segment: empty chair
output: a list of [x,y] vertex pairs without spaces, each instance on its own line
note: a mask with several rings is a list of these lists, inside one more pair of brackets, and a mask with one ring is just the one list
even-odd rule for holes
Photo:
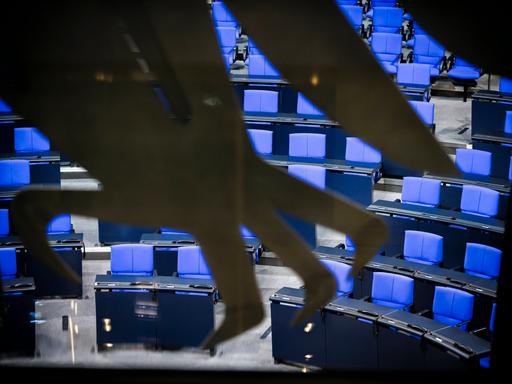
[[111,246],[111,273],[114,275],[134,275],[149,276],[153,275],[153,246],[146,244],[121,244]]
[[499,204],[499,192],[484,187],[469,185],[463,185],[460,207],[462,212],[487,217],[492,217],[497,216]]
[[0,187],[17,187],[30,184],[30,162],[27,160],[0,160]]
[[474,243],[467,243],[466,248],[464,264],[464,269],[465,273],[476,276],[488,279],[494,279],[498,277],[501,263],[502,251],[496,248],[486,245]]
[[431,65],[427,64],[397,64],[397,74],[396,79],[397,83],[401,86],[408,87],[423,88],[427,88],[431,85],[430,78],[430,72]]
[[37,129],[33,127],[20,127],[14,129],[14,143],[15,151],[23,153],[24,152],[45,152],[50,150],[50,144],[49,139],[45,136]]
[[501,93],[508,94],[512,93],[512,79],[511,79],[504,77],[500,77],[499,92]]
[[435,104],[424,101],[417,101],[409,100],[410,105],[423,122],[427,125],[432,126],[434,123],[434,118]]
[[402,202],[412,204],[434,207],[438,206],[440,202],[440,198],[441,184],[440,180],[422,178],[420,177],[403,177],[402,198]]
[[464,149],[460,148],[456,150],[456,155],[455,162],[457,166],[461,171],[465,173],[485,176],[489,176],[491,172],[491,166],[492,154],[486,151],[471,149]]
[[435,289],[433,304],[433,319],[451,326],[455,326],[465,330],[467,329],[467,323],[472,319],[473,313],[474,296],[466,292],[454,288],[437,286]]
[[9,213],[7,209],[0,209],[0,236],[6,236],[8,235],[10,231],[9,222]]
[[189,246],[178,248],[178,263],[177,268],[178,276],[183,278],[212,279],[212,274],[202,252],[200,246]]
[[351,275],[351,266],[343,263],[332,260],[324,259],[320,259],[321,263],[332,273],[336,281],[336,296],[347,296],[351,294],[353,290],[353,278]]
[[1,98],[0,100],[0,113],[11,113],[12,111],[12,110],[9,105],[7,105]]
[[71,221],[71,214],[62,214],[55,217],[48,223],[47,230],[47,234],[65,234],[72,233],[73,229]]
[[351,238],[347,235],[345,239],[345,249],[349,251],[355,251],[355,246]]
[[320,116],[324,115],[324,113],[320,110],[302,94],[298,92],[297,107],[297,114],[313,115]]
[[251,52],[248,56],[248,70],[249,76],[280,76],[279,72],[266,57],[262,54],[251,54]]
[[480,78],[481,74],[480,69],[474,66],[467,61],[456,57],[454,65],[448,72],[448,76],[454,79],[459,80],[476,80]]
[[512,111],[506,111],[505,116],[504,132],[507,133],[512,134]]
[[240,232],[242,237],[245,238],[254,237],[252,238],[256,237],[247,227],[242,225],[240,228]]
[[224,3],[220,1],[216,1],[212,3],[212,17],[214,21],[215,26],[220,27],[238,27],[238,23]]
[[289,134],[289,156],[309,157],[316,158],[325,158],[326,148],[326,141],[325,134],[305,133],[299,133],[295,134]]
[[215,28],[217,35],[217,37],[226,68],[230,69],[230,66],[233,62],[236,43],[237,35],[237,28],[233,27],[217,27]]
[[17,271],[16,260],[16,248],[0,248],[0,275],[2,280],[12,279],[16,278]]
[[408,277],[396,274],[381,272],[373,272],[373,278],[371,298],[373,303],[396,309],[404,310],[408,310],[413,303],[414,291],[414,280]]
[[278,110],[278,92],[273,91],[261,90],[244,90],[244,112],[259,112],[276,113]]
[[433,77],[438,77],[445,62],[445,49],[436,41],[426,34],[416,34],[413,41],[412,62],[419,64],[426,64],[430,65],[430,75]]
[[250,129],[246,129],[254,149],[258,153],[264,155],[272,155],[273,136],[273,132],[266,130]]
[[403,14],[403,10],[399,8],[393,7],[383,7],[379,6],[374,8],[370,11],[370,15],[366,15],[373,18],[372,29],[374,32],[393,33],[398,34],[402,26],[403,19],[402,18]]
[[389,33],[373,33],[371,41],[371,47],[372,51],[381,65],[388,74],[397,74],[397,69],[396,64],[399,63],[402,50],[402,39],[399,34]]
[[443,259],[443,237],[432,233],[410,230],[406,230],[405,234],[403,255],[405,260],[411,261],[428,265],[439,265]]
[[325,168],[319,166],[307,165],[302,165],[299,164],[295,165],[288,165],[288,172],[289,174],[298,178],[319,189],[325,189],[325,178],[326,172]]
[[338,6],[345,16],[346,18],[356,31],[358,31],[361,29],[363,22],[363,7],[355,5],[346,5],[338,3]]
[[345,156],[345,160],[348,161],[360,162],[369,163],[380,163],[382,159],[381,153],[371,146],[360,139],[356,137],[347,137],[346,141]]

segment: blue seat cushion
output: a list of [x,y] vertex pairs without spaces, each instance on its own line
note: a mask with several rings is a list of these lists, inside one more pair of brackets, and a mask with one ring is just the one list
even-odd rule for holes
[[474,243],[467,243],[464,264],[465,273],[488,279],[498,278],[501,264],[502,251],[496,248],[487,245]]
[[325,168],[318,166],[309,165],[293,164],[288,167],[288,173],[317,188],[322,190],[325,189],[325,182],[326,172]]
[[178,276],[182,277],[189,276],[195,276],[195,278],[211,278],[212,274],[210,270],[206,260],[199,246],[189,246],[185,247],[178,248],[178,264],[177,268]]
[[336,296],[345,296],[351,294],[353,290],[353,277],[351,276],[351,272],[352,268],[348,265],[343,263],[332,260],[322,259],[321,262],[333,275],[336,281],[337,289]]
[[413,304],[414,280],[405,276],[390,273],[380,272],[374,272],[373,275],[372,292],[371,296],[374,303],[394,308],[401,309]]
[[461,203],[460,205],[462,212],[489,217],[493,217],[497,215],[499,203],[499,192],[484,187],[468,185],[464,185],[462,190]]
[[417,262],[429,265],[436,265],[442,262],[443,258],[443,237],[432,233],[410,230],[405,230],[404,248],[403,253],[406,260]]
[[397,83],[403,86],[409,86],[426,87],[430,86],[431,68],[431,64],[397,64],[397,77],[396,79]]
[[419,177],[404,177],[403,180],[402,197],[402,201],[408,203],[418,203],[430,206],[439,206],[440,201],[441,182],[438,180],[421,178]]
[[186,274],[180,274],[179,276],[183,278],[194,279],[208,279],[213,280],[213,278],[211,274],[188,274],[184,273]]
[[111,270],[112,274],[150,275],[152,275],[154,270],[153,263],[153,246],[146,244],[122,244],[120,245],[115,245],[111,247]]
[[382,160],[382,156],[380,152],[371,146],[360,139],[355,137],[347,137],[346,141],[345,158],[346,161],[362,162],[369,163],[380,163]]
[[466,292],[454,288],[437,286],[435,289],[433,304],[434,319],[449,325],[453,325],[454,326],[462,322],[470,321],[472,319],[473,313],[474,296]]
[[326,150],[326,138],[325,134],[305,133],[298,133],[294,134],[289,134],[289,156],[307,157],[318,158],[325,158]]
[[45,136],[37,129],[33,127],[20,127],[14,129],[14,144],[16,152],[45,152],[50,150],[50,144],[49,139]]
[[512,133],[512,111],[506,111],[505,113],[505,117],[504,132],[507,133]]
[[266,130],[250,129],[246,129],[254,149],[258,153],[264,155],[268,155],[272,154],[273,140],[273,132]]
[[73,230],[71,220],[71,214],[62,214],[55,217],[48,223],[47,230],[47,234],[52,234],[71,233]]
[[16,277],[17,270],[16,261],[16,248],[0,248],[0,275],[2,279],[12,279]]
[[319,116],[323,116],[325,112],[323,112],[319,109],[309,100],[301,93],[298,93],[297,104],[297,114],[301,114]]
[[479,150],[473,149],[469,149],[457,148],[456,151],[456,157],[455,162],[458,167],[461,171],[465,173],[478,175],[489,176],[491,172],[491,165],[492,155],[490,152]]
[[260,54],[249,54],[248,62],[248,66],[249,76],[280,76],[279,72],[264,55]]
[[273,91],[261,90],[244,90],[244,112],[261,112],[274,113],[278,112],[278,92]]
[[4,236],[8,235],[10,231],[9,220],[9,211],[6,209],[0,209],[0,236]]
[[409,103],[413,109],[420,118],[426,125],[430,125],[434,124],[434,111],[435,107],[433,103],[422,101],[417,101],[409,100]]
[[0,160],[0,187],[17,187],[30,184],[30,162],[27,160]]

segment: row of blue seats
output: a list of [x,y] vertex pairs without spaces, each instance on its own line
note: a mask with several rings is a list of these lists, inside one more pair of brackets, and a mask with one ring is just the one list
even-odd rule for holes
[[[67,214],[62,214],[54,217],[48,224],[46,230],[47,234],[51,235],[60,234],[68,234],[73,233],[73,228],[71,220],[71,215]],[[9,209],[0,209],[0,236],[7,236],[11,234],[11,230],[9,222]]]
[[15,127],[14,130],[14,149],[16,153],[29,153],[48,152],[50,149],[50,143],[49,139],[36,128],[32,127]]
[[[484,176],[491,176],[492,160],[493,155],[491,152],[474,149],[456,149],[456,153],[455,162],[458,167],[463,173]],[[507,113],[508,124],[510,124],[510,133],[512,133],[512,112],[509,114]],[[512,181],[512,157],[511,155],[509,166],[509,180]]]

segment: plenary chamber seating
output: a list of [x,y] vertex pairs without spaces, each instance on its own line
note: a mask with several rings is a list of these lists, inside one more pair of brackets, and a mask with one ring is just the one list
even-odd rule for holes
[[507,78],[502,76],[501,78],[500,76],[499,91],[502,94],[512,94],[512,79]]
[[182,247],[178,249],[178,256],[177,273],[178,277],[193,279],[212,279],[212,274],[200,247],[201,246],[188,246],[186,247]]
[[33,127],[19,127],[14,129],[14,148],[16,153],[30,153],[45,152],[50,151],[50,143],[48,138],[44,135],[37,129]]
[[504,132],[507,133],[512,134],[512,111],[505,111],[505,117]]
[[8,236],[10,232],[9,215],[9,213],[8,209],[0,209],[0,237],[3,236]]
[[298,133],[294,134],[289,134],[289,156],[304,157],[321,158],[325,158],[326,154],[326,138],[325,134],[305,133]]
[[233,64],[235,52],[237,36],[237,27],[222,26],[215,28],[217,35],[217,37],[226,68],[229,70],[230,66]]
[[278,105],[279,93],[274,91],[260,90],[254,90],[250,89],[244,91],[244,112],[251,113],[278,113]]
[[467,330],[467,325],[473,316],[473,312],[474,296],[466,292],[454,288],[437,286],[435,290],[432,310],[433,314],[433,319],[439,321],[448,325],[458,327],[464,330]]
[[463,185],[460,207],[462,212],[486,217],[494,217],[498,214],[499,200],[499,192],[484,187],[469,185]]
[[443,237],[432,233],[412,230],[406,230],[405,232],[403,256],[405,260],[411,261],[428,265],[439,265],[443,260]]
[[450,61],[449,69],[447,75],[451,79],[453,84],[459,86],[463,86],[463,100],[466,102],[468,94],[468,88],[476,86],[477,84],[476,80],[478,80],[481,76],[481,72],[479,68],[473,65],[467,61],[460,58],[456,58],[452,57]]
[[403,177],[402,202],[410,204],[433,207],[439,206],[440,198],[441,182],[438,180],[415,177]]
[[73,233],[73,227],[71,221],[71,214],[62,214],[55,217],[49,222],[46,230],[48,235],[63,234],[69,234]]
[[395,274],[382,272],[373,272],[373,278],[371,298],[372,303],[400,310],[409,310],[413,303],[414,281],[412,278]]
[[354,30],[364,36],[365,32],[363,22],[363,7],[361,6],[350,4],[344,4],[337,2],[338,7],[345,16],[348,22],[353,26]]
[[353,278],[351,274],[352,269],[349,265],[335,261],[327,259],[320,259],[321,263],[331,272],[334,277],[336,281],[336,296],[348,296],[352,293],[353,289]]
[[238,28],[238,24],[236,20],[227,7],[222,1],[214,1],[212,4],[212,16],[214,23],[216,27],[231,27]]
[[397,74],[397,64],[401,61],[402,49],[402,39],[401,35],[392,33],[383,33],[377,32],[372,34],[371,45],[371,49],[384,69],[389,74]]
[[0,160],[0,188],[15,188],[31,184],[30,183],[30,162],[27,160]]
[[367,13],[367,17],[372,18],[372,23],[370,27],[370,32],[385,33],[402,34],[403,10],[399,8],[383,6],[379,6],[374,8],[369,12]]
[[271,155],[273,152],[273,132],[268,130],[252,129],[247,129],[248,134],[254,150],[259,154],[264,155]]
[[118,245],[111,246],[111,275],[125,275],[148,276],[152,276],[154,271],[153,266],[153,246],[144,244],[122,244]]
[[345,160],[349,161],[367,163],[380,163],[382,160],[382,156],[380,152],[362,140],[356,137],[347,137],[346,142],[345,156]]
[[420,98],[416,101],[429,101],[430,97],[429,89],[431,84],[430,77],[430,71],[431,65],[427,64],[397,64],[397,72],[396,81],[398,85],[407,88],[417,88],[423,90],[421,94],[406,90],[408,89],[403,90],[403,93],[411,98]]
[[296,109],[297,114],[307,115],[318,116],[324,116],[325,114],[319,109],[301,93],[298,93],[297,102],[297,111]]
[[502,251],[496,248],[487,245],[474,243],[466,243],[466,250],[464,262],[464,272],[471,275],[487,279],[496,279],[499,275],[500,267],[501,263]]
[[0,248],[0,274],[2,280],[15,279],[17,275],[16,250],[16,248]]
[[434,118],[435,114],[435,104],[423,101],[419,101],[409,100],[409,103],[412,108],[424,123],[432,129],[432,132],[435,132]]
[[470,174],[485,176],[489,176],[491,173],[491,166],[492,154],[486,151],[471,149],[465,149],[457,148],[456,151],[455,163],[460,170],[465,173]]
[[418,34],[416,32],[413,39],[412,50],[408,57],[408,61],[413,63],[430,65],[430,76],[435,78],[439,76],[446,64],[445,54],[445,50],[442,46],[429,36],[425,34]]

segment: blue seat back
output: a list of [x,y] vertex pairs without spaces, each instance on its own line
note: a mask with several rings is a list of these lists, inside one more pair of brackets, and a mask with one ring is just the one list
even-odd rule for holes
[[16,260],[16,248],[0,248],[0,273],[1,279],[12,279],[16,278],[17,271]]
[[409,100],[410,105],[423,122],[427,125],[433,125],[435,116],[434,117],[435,108],[435,104],[423,101],[417,101]]
[[279,72],[263,54],[249,54],[248,67],[248,71],[250,76],[280,76]]
[[240,232],[242,237],[247,238],[252,237],[252,238],[256,237],[247,227],[242,225],[240,228]]
[[212,279],[212,275],[205,258],[199,246],[178,247],[178,264],[177,268],[178,276],[186,278],[195,278]]
[[246,129],[254,149],[258,154],[268,155],[272,154],[273,138],[273,132],[266,130],[250,129]]
[[397,6],[397,0],[371,0],[371,3],[372,7],[386,6],[387,7],[393,7]]
[[237,27],[237,22],[236,20],[227,7],[223,2],[219,1],[212,2],[212,17],[216,26],[221,27]]
[[512,93],[512,79],[504,77],[500,77],[499,92],[501,93],[508,94]]
[[493,303],[491,314],[489,329],[490,329],[491,333],[493,333],[494,329],[495,318],[496,314],[496,303]]
[[154,266],[153,265],[154,262],[153,257],[153,246],[146,244],[122,244],[118,245],[111,246],[111,273],[114,275],[134,275],[149,276],[153,275]]
[[181,230],[170,228],[165,227],[161,227],[160,229],[160,233],[163,234],[188,234],[188,232]]
[[[473,314],[473,310],[474,296],[466,292],[454,288],[437,286],[435,289],[433,304],[433,319],[452,326],[457,326],[459,323],[471,321]],[[466,329],[467,325],[462,325],[460,329]]]
[[14,146],[16,152],[45,152],[50,150],[50,143],[48,138],[44,135],[37,129],[33,127],[20,127],[14,129]]
[[406,260],[428,265],[437,265],[441,263],[443,259],[443,237],[432,233],[412,230],[406,230],[405,234],[403,255]]
[[322,116],[325,114],[320,110],[310,101],[302,94],[298,92],[297,107],[297,114],[313,115],[318,116]]
[[0,160],[0,187],[17,187],[30,184],[30,164],[29,160]]
[[345,242],[345,249],[349,251],[355,251],[355,245],[350,237],[351,236],[346,235]]
[[456,151],[456,155],[455,162],[458,167],[461,171],[465,173],[478,175],[489,176],[491,172],[491,166],[492,154],[486,151],[471,149],[458,148]]
[[278,92],[273,91],[261,90],[244,90],[244,112],[257,112],[278,113]]
[[288,173],[317,188],[322,190],[325,189],[325,180],[326,172],[325,168],[319,166],[307,165],[296,164],[288,166]]
[[289,134],[289,156],[309,157],[316,158],[325,158],[326,150],[326,139],[325,134],[305,133],[298,133],[294,134]]
[[61,234],[72,233],[73,229],[71,221],[71,214],[62,214],[55,217],[48,223],[47,230],[47,234]]
[[9,234],[10,233],[9,218],[9,213],[8,209],[0,209],[0,236],[5,236]]
[[377,32],[372,34],[371,47],[372,51],[377,54],[380,60],[387,61],[393,61],[397,59],[402,50],[402,39],[399,34],[391,33],[381,33]]
[[464,266],[465,273],[476,276],[488,279],[493,279],[498,278],[501,264],[502,251],[496,248],[486,245],[474,243],[467,243],[465,255]]
[[236,44],[237,34],[237,29],[234,27],[215,27],[219,44],[219,45],[223,53],[227,53],[231,52],[234,48]]
[[418,177],[403,177],[402,200],[403,202],[408,203],[434,207],[439,205],[440,199],[441,182],[439,180],[429,179]]
[[373,9],[373,28],[374,32],[395,33],[399,30],[402,25],[403,10],[399,8],[393,7],[380,6]]
[[425,34],[421,34],[417,35],[415,32],[413,51],[414,56],[419,59],[419,62],[426,62],[423,60],[429,60],[426,58],[435,58],[436,62],[440,59],[445,55],[445,48],[436,41],[429,36]]
[[321,262],[333,275],[336,281],[337,289],[336,296],[347,296],[352,293],[353,289],[353,278],[351,274],[352,269],[349,265],[339,262],[333,260],[323,259],[322,258]]
[[414,290],[414,280],[408,277],[396,274],[381,272],[374,272],[373,275],[372,291],[371,295],[373,303],[397,309],[403,309],[413,304]]
[[431,65],[427,64],[397,64],[397,75],[396,80],[399,85],[405,86],[426,87],[430,86],[430,73]]
[[479,70],[479,68],[470,63],[470,62],[459,57],[458,56],[455,60],[454,68],[455,67],[462,67],[471,69],[475,70]]
[[489,217],[497,216],[499,204],[499,192],[484,187],[469,185],[463,185],[460,207],[462,212]]
[[512,133],[512,111],[506,111],[505,116],[504,132],[507,133]]
[[1,98],[0,100],[0,113],[11,113],[12,111],[12,110],[9,105],[7,105]]
[[380,163],[382,160],[382,156],[380,152],[362,140],[356,137],[347,137],[346,141],[345,156],[346,161],[362,162],[369,163]]
[[354,5],[343,5],[338,3],[338,6],[345,16],[350,24],[354,26],[356,29],[361,27],[363,20],[363,7]]

